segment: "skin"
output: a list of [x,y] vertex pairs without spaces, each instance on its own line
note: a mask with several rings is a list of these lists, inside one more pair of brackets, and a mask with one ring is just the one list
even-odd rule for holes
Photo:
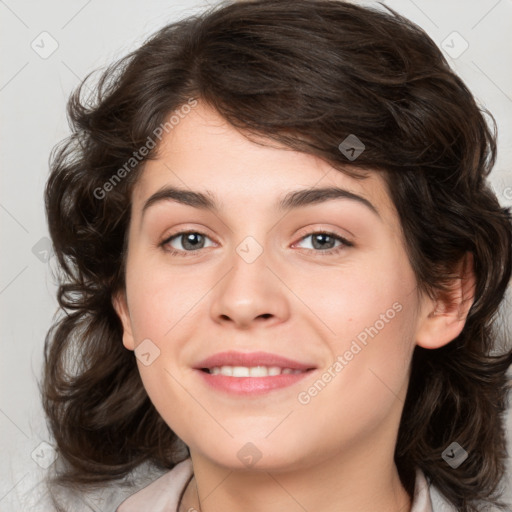
[[[415,345],[435,349],[453,340],[461,331],[471,302],[472,273],[466,264],[464,278],[456,282],[449,297],[435,300],[420,293],[406,252],[399,219],[382,176],[376,171],[361,181],[348,176],[314,156],[285,149],[267,141],[266,147],[249,140],[202,102],[162,139],[157,160],[148,161],[134,188],[128,248],[125,292],[113,298],[124,328],[123,345],[131,351],[148,338],[161,353],[147,366],[136,360],[147,393],[166,423],[189,446],[195,475],[186,490],[180,510],[225,511],[372,511],[393,512],[410,510],[411,501],[401,483],[392,457],[409,377],[409,365]],[[200,360],[225,350],[270,352],[315,365],[317,369],[295,385],[258,396],[235,397],[209,388],[192,367]],[[397,302],[402,308],[307,405],[298,402],[298,393],[308,389],[351,345],[352,341]],[[335,199],[281,213],[274,206],[287,191],[338,186],[370,201],[379,214],[355,199]],[[143,205],[150,196],[166,185],[215,194],[220,204],[216,213],[167,200],[155,203],[142,215]],[[330,256],[313,244],[312,232],[334,232],[353,244]],[[180,230],[204,233],[194,254],[181,236],[166,245],[189,256],[174,256],[159,244]],[[235,249],[250,235],[264,251],[251,263],[247,263]],[[253,467],[245,466],[236,453],[249,442],[255,445],[262,456]],[[340,240],[326,247],[340,247]]]

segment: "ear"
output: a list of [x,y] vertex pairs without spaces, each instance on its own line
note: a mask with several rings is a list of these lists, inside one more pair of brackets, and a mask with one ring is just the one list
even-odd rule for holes
[[122,323],[123,329],[123,345],[129,350],[134,350],[135,346],[132,331],[130,316],[127,303],[125,290],[118,292],[112,297],[112,303],[114,308]]
[[467,253],[455,268],[456,277],[454,277],[449,289],[445,292],[441,292],[436,299],[427,299],[422,314],[416,336],[416,344],[427,349],[434,349],[442,347],[456,338],[463,330],[470,309],[474,301],[474,296],[476,281],[474,271],[474,261],[471,253]]

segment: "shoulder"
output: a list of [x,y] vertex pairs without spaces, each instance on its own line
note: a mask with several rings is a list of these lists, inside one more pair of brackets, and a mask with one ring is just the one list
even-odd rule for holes
[[191,459],[187,458],[178,464],[171,470],[160,477],[142,489],[130,496],[119,505],[115,512],[139,512],[142,510],[150,510],[153,512],[161,512],[171,510],[176,510],[179,501],[180,495],[192,474],[192,468]]
[[441,494],[436,487],[431,484],[421,470],[417,467],[413,505],[410,512],[457,512],[454,506],[447,501]]

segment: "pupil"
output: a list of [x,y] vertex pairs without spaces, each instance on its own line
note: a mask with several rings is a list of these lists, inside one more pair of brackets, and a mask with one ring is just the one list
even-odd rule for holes
[[[187,235],[186,234],[184,245],[185,248],[187,248],[187,244],[191,244],[191,249],[196,249],[197,247],[198,242],[197,238],[203,236],[196,233],[191,233]],[[194,244],[194,240],[195,238],[195,242]]]
[[[323,234],[317,234],[314,238],[314,244],[316,249],[317,248],[325,248],[326,245],[325,245],[331,237],[329,236],[331,235]],[[319,242],[317,241],[320,240],[319,247],[316,247],[317,244],[315,242]]]

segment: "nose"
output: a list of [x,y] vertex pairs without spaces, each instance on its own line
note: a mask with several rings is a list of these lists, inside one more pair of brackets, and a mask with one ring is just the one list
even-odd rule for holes
[[288,320],[290,312],[287,292],[288,288],[283,283],[275,269],[268,267],[269,260],[264,250],[252,263],[235,251],[230,261],[231,266],[212,291],[213,297],[211,304],[211,317],[216,323],[229,324],[245,330],[261,325],[269,327]]

